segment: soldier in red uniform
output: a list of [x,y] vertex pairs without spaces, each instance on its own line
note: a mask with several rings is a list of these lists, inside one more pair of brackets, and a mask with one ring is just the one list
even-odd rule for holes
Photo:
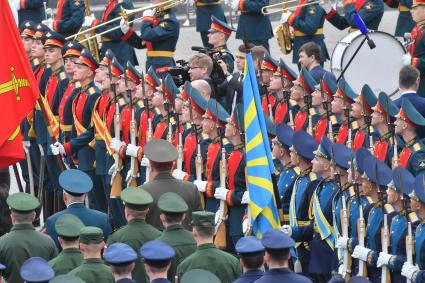
[[[315,88],[316,83],[311,75],[307,69],[302,68],[298,77],[294,84],[293,88],[291,90],[291,98],[297,103],[300,108],[294,119],[294,131],[306,130],[311,133],[313,124],[313,117],[310,116],[311,102],[312,97],[311,96]],[[318,119],[318,115],[317,114],[315,118]]]
[[262,61],[261,62],[259,73],[260,77],[260,93],[262,101],[262,108],[265,114],[272,120],[274,119],[275,108],[278,101],[275,93],[269,91],[268,88],[270,84],[273,74],[278,68],[278,64],[269,54],[265,53]]
[[81,28],[84,21],[85,11],[85,1],[79,0],[59,0],[57,3],[56,17],[53,19],[50,18],[41,22],[46,25],[52,30],[61,34],[65,37],[67,37],[77,33]]

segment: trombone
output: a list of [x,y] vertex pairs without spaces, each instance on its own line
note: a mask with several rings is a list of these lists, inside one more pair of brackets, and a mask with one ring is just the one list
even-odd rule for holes
[[[138,13],[143,13],[144,11],[152,9],[165,10],[172,8],[178,5],[186,2],[186,0],[167,0],[157,4],[152,4],[147,6],[134,9],[127,9],[121,8],[120,16],[86,29],[73,35],[67,37],[66,40],[72,39],[80,35],[94,30],[100,27],[122,19],[127,20],[132,16]],[[119,24],[118,26],[112,28],[101,33],[95,35],[101,35],[107,33],[116,29],[120,28]],[[81,43],[91,39],[96,36],[94,36],[87,38],[79,42]],[[140,19],[140,17],[129,22],[130,23]]]
[[[282,1],[282,2],[269,5],[265,6],[261,9],[262,14],[264,15],[268,15],[277,13],[281,13],[286,11],[290,9],[295,9],[301,7],[307,6],[315,4],[322,4],[325,2],[322,0],[317,0],[303,4],[299,4],[294,6],[288,7],[283,7],[283,5],[285,5],[289,3],[299,2],[299,0],[289,0],[287,1]],[[267,10],[276,7],[280,7],[281,8],[276,10],[270,11]]]

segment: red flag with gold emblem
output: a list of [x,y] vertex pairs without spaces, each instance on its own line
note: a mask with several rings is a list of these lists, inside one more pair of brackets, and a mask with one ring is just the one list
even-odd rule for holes
[[0,130],[0,169],[21,160],[25,157],[22,145],[22,137],[19,126],[21,122],[30,112],[34,107],[36,100],[39,96],[39,90],[28,59],[25,53],[22,41],[13,16],[8,0],[0,0],[0,38],[8,42],[0,45],[1,62],[0,65],[0,119],[1,123]]

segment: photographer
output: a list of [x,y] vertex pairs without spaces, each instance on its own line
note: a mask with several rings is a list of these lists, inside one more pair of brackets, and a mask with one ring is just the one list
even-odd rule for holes
[[213,50],[211,52],[214,59],[216,58],[226,76],[230,75],[234,69],[234,57],[227,48],[226,44],[231,34],[234,29],[225,23],[226,22],[221,21],[213,16],[212,19],[211,27],[209,31],[208,38],[208,42],[213,46]]

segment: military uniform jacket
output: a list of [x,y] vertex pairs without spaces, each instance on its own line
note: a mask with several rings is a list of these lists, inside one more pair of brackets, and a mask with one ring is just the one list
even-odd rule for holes
[[255,282],[258,283],[267,283],[284,282],[305,283],[311,283],[312,281],[308,278],[306,277],[293,272],[293,271],[288,268],[275,268],[273,269],[268,270],[270,271],[265,272],[263,276]]
[[248,271],[243,274],[238,278],[234,281],[231,283],[249,283],[254,282],[263,276],[264,272],[259,270],[254,270],[252,271]]
[[[134,65],[138,65],[137,57],[133,48],[129,43],[125,41],[125,36],[122,32],[120,28],[118,28],[103,35],[101,39],[102,43],[101,52],[101,57],[104,57],[107,50],[111,49],[122,66],[126,66],[127,61],[129,61]],[[133,4],[131,0],[110,0],[102,16],[100,21],[98,20],[95,21],[94,25],[111,20],[120,16],[121,8],[130,9],[134,8]],[[113,22],[95,29],[95,32],[98,33],[108,30],[114,27],[117,27],[120,23],[118,20]]]
[[85,11],[85,5],[84,1],[78,0],[61,0],[57,2],[57,8],[56,17],[53,23],[53,30],[60,33],[65,37],[72,35],[78,32],[82,25],[84,21]]
[[83,260],[83,256],[81,251],[77,248],[67,248],[69,249],[62,250],[59,255],[48,262],[50,266],[51,266],[55,273],[55,276],[59,275],[66,274],[77,267],[80,266]]
[[284,217],[284,221],[289,222],[289,204],[291,200],[291,197],[295,181],[300,173],[298,168],[293,166],[290,163],[289,165],[283,166],[283,170],[280,174],[277,185],[278,185],[278,189],[281,200]]
[[[184,178],[185,181],[193,182],[196,178],[196,162],[197,150],[196,137],[194,133],[194,129],[190,128],[188,133],[184,141],[183,151],[184,169],[187,174]],[[202,134],[201,135],[202,130],[201,126],[197,126],[198,136],[198,141],[200,144],[200,150],[201,158],[203,163],[201,169],[201,171],[207,159],[207,151],[208,147],[212,140],[204,138]]]
[[209,271],[213,273],[219,278],[222,283],[229,283],[242,274],[241,268],[237,259],[232,255],[220,250],[213,244],[209,243],[210,244],[203,244],[198,247],[195,253],[186,258],[177,268],[177,275],[180,277],[186,272],[193,269],[203,269]]
[[197,245],[192,233],[185,229],[179,224],[168,226],[164,231],[161,236],[157,239],[169,245],[173,248],[176,253],[175,257],[172,259],[171,266],[168,272],[168,278],[171,282],[175,279],[176,271],[177,267],[183,260],[196,251]]
[[[301,46],[306,43],[312,41],[317,43],[321,47],[322,53],[322,60],[325,61],[330,58],[324,41],[324,37],[323,28],[325,12],[321,6],[317,4],[312,4],[310,5],[298,7],[294,13],[288,18],[288,24],[294,28],[293,60],[292,62],[297,65],[299,57],[298,53]],[[311,0],[300,0],[299,5],[304,5]]]
[[425,47],[424,26],[425,22],[419,22],[413,29],[411,32],[413,43],[408,49],[408,51],[412,58],[411,64],[417,68],[420,72],[420,82],[419,87],[417,91],[422,96],[425,91],[425,53]]
[[404,147],[399,156],[399,166],[405,168],[411,172],[415,176],[422,174],[425,170],[425,147],[421,140],[417,136],[415,138],[407,142]]
[[[354,136],[352,147],[352,148],[355,153],[360,147],[369,148],[370,146],[370,137],[368,137],[368,133],[367,126],[366,124],[363,124],[356,132]],[[370,126],[370,135],[372,138],[372,146],[375,142],[375,141],[379,139],[379,133],[374,130],[373,126]]]
[[419,266],[419,270],[413,274],[412,281],[413,283],[417,283],[424,282],[425,278],[425,220],[422,219],[417,227],[415,231],[414,248],[415,254],[414,252],[415,264]]
[[342,30],[350,26],[349,32],[354,31],[358,28],[353,18],[353,14],[357,13],[361,17],[365,24],[368,29],[373,30],[378,30],[378,28],[384,12],[384,6],[383,1],[375,0],[345,0],[343,6],[344,4],[344,16],[339,15],[333,8],[326,16],[326,19],[333,25],[337,28]]
[[261,9],[265,6],[269,5],[269,0],[240,0],[238,9],[239,9],[241,13],[239,17],[238,26],[236,34],[236,39],[244,40],[245,36],[248,41],[266,41],[273,37],[273,32],[269,16],[262,14]]
[[116,231],[108,238],[107,244],[108,246],[114,243],[118,242],[122,242],[127,244],[132,247],[137,254],[138,255],[138,259],[135,264],[135,267],[132,273],[132,277],[140,283],[148,282],[146,276],[145,269],[143,264],[143,260],[140,255],[140,248],[147,242],[156,239],[161,236],[161,232],[154,227],[146,223],[145,220],[139,219],[132,219],[127,224]]
[[68,273],[69,275],[73,275],[82,279],[87,283],[100,283],[98,282],[107,283],[114,283],[115,281],[107,265],[100,259],[85,259],[81,265]]
[[72,125],[73,121],[72,110],[72,104],[75,97],[80,92],[79,87],[79,83],[74,82],[70,81],[62,97],[59,107],[58,111],[59,117],[59,122],[62,135],[62,142],[65,143],[72,139]]
[[186,218],[183,223],[183,226],[187,229],[191,229],[191,215],[193,211],[201,211],[202,209],[199,198],[199,194],[196,186],[192,183],[175,179],[169,172],[161,172],[151,181],[143,186],[144,189],[151,194],[154,200],[152,204],[149,207],[149,211],[146,217],[146,222],[159,229],[162,230],[163,228],[162,222],[161,222],[159,217],[160,211],[157,206],[157,203],[162,194],[169,192],[174,192],[181,196],[185,201],[189,208],[186,214]]
[[20,276],[20,268],[24,261],[31,257],[41,257],[48,261],[52,259],[58,254],[54,243],[51,238],[36,231],[34,227],[30,224],[17,224],[12,227],[10,232],[0,237],[0,261],[7,267],[3,274],[4,278],[9,282],[18,283],[24,283]]
[[43,0],[20,0],[20,10],[18,11],[19,27],[26,21],[29,20],[37,24],[42,22],[42,20],[45,20],[45,14]]
[[405,33],[410,33],[416,24],[413,20],[410,12],[413,0],[386,0],[384,1],[389,7],[393,8],[397,8],[399,11],[399,15],[397,21],[395,32],[395,36],[398,37],[403,37]]
[[61,215],[66,214],[72,214],[76,216],[87,226],[92,226],[97,227],[103,230],[104,237],[106,240],[111,232],[111,228],[109,223],[108,216],[104,213],[100,212],[96,210],[87,208],[83,203],[72,203],[64,210],[56,213],[48,218],[45,223],[46,233],[48,235],[53,239],[58,247],[60,247],[57,238],[57,234],[55,228],[55,222]]
[[211,27],[211,16],[215,16],[218,19],[227,23],[222,5],[224,3],[216,0],[195,0],[196,10],[196,32],[207,32]]

